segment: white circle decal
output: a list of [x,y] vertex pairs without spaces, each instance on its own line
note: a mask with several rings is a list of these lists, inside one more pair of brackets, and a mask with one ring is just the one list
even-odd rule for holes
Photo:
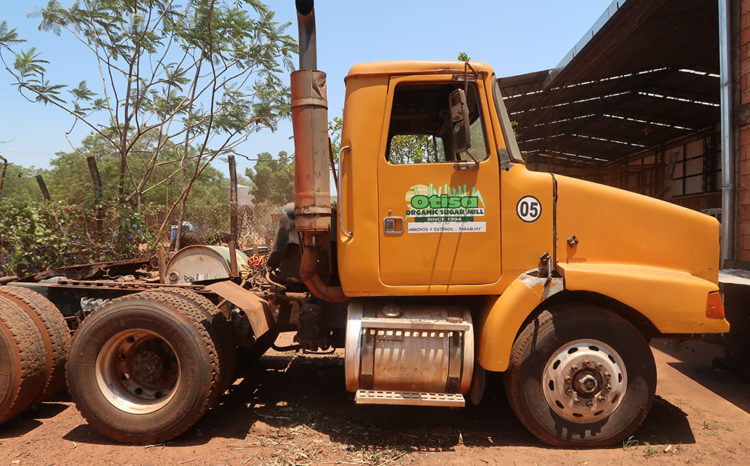
[[517,202],[516,210],[518,217],[525,222],[533,222],[537,220],[541,214],[542,207],[540,202],[534,196],[524,196]]

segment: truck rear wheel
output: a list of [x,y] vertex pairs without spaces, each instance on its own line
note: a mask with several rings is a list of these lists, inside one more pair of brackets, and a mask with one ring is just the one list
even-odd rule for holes
[[71,342],[70,331],[62,315],[53,303],[37,292],[18,286],[2,286],[0,290],[0,297],[9,300],[25,311],[35,323],[40,333],[45,349],[45,371],[47,379],[40,394],[32,404],[42,402],[58,391],[65,382],[65,371],[66,357]]
[[178,436],[198,421],[209,408],[219,387],[220,371],[219,357],[213,340],[201,322],[202,316],[184,309],[174,296],[157,293],[141,293],[110,301],[86,318],[73,339],[68,366],[68,382],[72,398],[83,415],[94,429],[117,441],[142,444],[163,442]]
[[0,424],[11,419],[31,405],[38,396],[47,380],[47,376],[44,365],[45,350],[40,333],[32,319],[21,309],[9,301],[0,299]]
[[205,297],[190,290],[179,288],[171,288],[167,287],[160,290],[161,293],[166,293],[174,295],[187,300],[201,311],[205,316],[211,327],[211,333],[214,333],[223,353],[221,370],[222,378],[221,387],[225,389],[234,382],[235,378],[238,352],[232,327],[230,322],[218,307]]
[[528,430],[544,442],[556,446],[602,446],[619,442],[629,435],[640,425],[650,409],[655,394],[656,372],[653,356],[644,336],[627,320],[605,309],[589,305],[563,306],[551,311],[544,311],[524,328],[513,345],[509,368],[505,375],[506,394],[515,413]]

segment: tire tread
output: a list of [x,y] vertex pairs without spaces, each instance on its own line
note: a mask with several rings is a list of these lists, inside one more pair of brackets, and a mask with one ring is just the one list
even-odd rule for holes
[[10,393],[0,394],[0,401],[7,399],[0,408],[0,424],[10,420],[30,406],[38,396],[47,377],[44,365],[45,351],[40,332],[31,317],[10,301],[0,299],[0,337],[6,340],[11,349],[11,357],[13,361],[10,369],[11,383],[8,387]]
[[70,331],[62,315],[55,305],[39,293],[23,287],[15,286],[2,286],[0,290],[0,296],[10,300],[26,311],[35,323],[41,334],[45,347],[46,371],[48,375],[45,386],[37,398],[32,404],[37,404],[47,399],[59,390],[65,382],[65,364],[71,341]]
[[170,294],[180,297],[187,300],[202,311],[212,326],[211,332],[216,339],[215,341],[217,348],[220,347],[223,353],[222,380],[221,384],[223,389],[226,389],[235,379],[238,351],[231,324],[222,311],[207,298],[193,291],[187,289],[175,287],[166,287],[159,290],[159,292]]

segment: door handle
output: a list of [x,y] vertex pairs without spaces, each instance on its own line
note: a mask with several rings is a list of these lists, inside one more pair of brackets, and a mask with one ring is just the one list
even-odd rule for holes
[[390,210],[389,212],[389,216],[385,217],[383,221],[384,234],[391,235],[401,235],[404,231],[404,217],[398,217],[390,216]]
[[351,150],[351,146],[342,146],[339,152],[338,170],[340,182],[338,192],[338,210],[339,214],[340,230],[343,235],[349,238],[353,238],[353,231],[349,232],[345,229],[344,222],[344,213],[343,198],[342,193],[344,185],[343,180],[342,164],[344,151]]

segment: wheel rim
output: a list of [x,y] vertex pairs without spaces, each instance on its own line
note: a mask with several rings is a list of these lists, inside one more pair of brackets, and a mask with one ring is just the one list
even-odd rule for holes
[[153,332],[142,329],[132,329],[116,334],[107,341],[98,355],[96,363],[96,377],[99,388],[106,399],[115,407],[125,412],[135,414],[146,414],[154,412],[166,405],[174,396],[179,385],[180,375],[179,361],[174,350],[169,343]]
[[548,360],[543,373],[543,389],[545,398],[550,408],[563,419],[578,423],[590,423],[606,418],[618,408],[625,394],[627,385],[627,372],[622,358],[612,347],[600,341],[594,340],[577,340],[561,346]]

